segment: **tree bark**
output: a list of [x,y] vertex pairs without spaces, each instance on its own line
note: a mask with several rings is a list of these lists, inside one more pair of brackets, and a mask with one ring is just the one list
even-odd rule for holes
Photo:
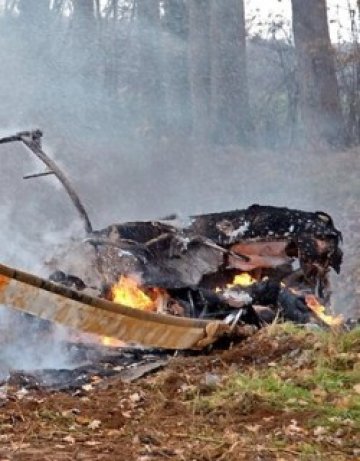
[[166,104],[166,111],[167,125],[171,132],[181,135],[189,134],[191,127],[191,122],[190,87],[188,69],[188,55],[187,51],[188,43],[188,19],[187,15],[186,4],[184,0],[165,0],[163,5],[164,11],[163,23],[164,27],[164,55],[166,66],[164,70],[164,85]]
[[160,134],[163,128],[164,114],[164,109],[162,85],[160,77],[162,73],[160,67],[161,60],[160,33],[161,35],[160,22],[160,11],[159,0],[137,0],[137,16],[139,51],[138,73],[139,91],[139,99],[142,124],[142,130],[146,132],[151,131],[154,135]]
[[247,78],[246,51],[246,38],[244,8],[244,0],[212,0],[211,5],[211,53],[212,61],[211,65],[212,87],[212,120],[214,140],[222,144],[248,144],[250,136],[249,100]]
[[95,18],[95,4],[94,0],[74,0],[73,2],[74,14],[74,18],[80,23],[84,24],[92,23]]
[[19,0],[17,4],[20,15],[22,15],[29,20],[30,26],[33,25],[33,21],[42,22],[47,15],[49,11],[50,1],[48,0]]
[[302,120],[305,132],[306,141],[312,143],[324,143],[332,145],[343,145],[345,141],[344,126],[340,103],[335,67],[334,55],[330,39],[327,18],[326,0],[292,0],[293,30],[297,57],[300,86],[300,101]]
[[203,141],[208,141],[210,136],[210,120],[211,98],[211,74],[210,51],[210,5],[208,0],[193,0],[189,2],[189,63],[190,67],[189,72],[190,77],[191,95],[193,126],[193,138]]
[[97,39],[96,28],[96,21],[95,4],[94,0],[73,0],[73,19],[75,27],[73,29],[73,38],[74,46],[78,53],[78,63],[80,74],[84,81],[84,85],[87,86],[92,79],[93,75],[97,70],[98,59],[96,55],[96,43]]

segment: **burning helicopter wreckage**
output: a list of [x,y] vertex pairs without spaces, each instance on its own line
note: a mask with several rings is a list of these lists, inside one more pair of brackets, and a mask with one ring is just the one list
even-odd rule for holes
[[[87,247],[86,275],[83,271],[84,257],[77,256],[75,250],[62,261],[56,260],[56,266],[48,281],[0,265],[0,302],[37,316],[85,331],[124,341],[168,349],[200,349],[225,338],[233,340],[249,336],[255,331],[276,318],[303,324],[314,322],[324,326],[338,327],[344,324],[340,316],[329,315],[324,306],[329,304],[330,290],[328,277],[331,269],[339,273],[342,261],[341,234],[335,227],[331,217],[323,212],[307,212],[278,207],[253,205],[246,209],[193,216],[186,222],[181,222],[174,216],[156,221],[129,222],[111,225],[103,230],[93,230],[90,219],[70,182],[54,162],[44,152],[41,145],[42,131],[35,130],[0,139],[0,144],[17,141],[22,143],[47,166],[47,171],[27,177],[35,177],[54,174],[63,185],[84,223],[86,236],[77,248]],[[66,266],[71,267],[71,276]]]

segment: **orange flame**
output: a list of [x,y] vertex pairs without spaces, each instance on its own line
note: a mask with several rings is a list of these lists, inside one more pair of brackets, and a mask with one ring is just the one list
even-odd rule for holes
[[[247,287],[251,285],[257,281],[257,280],[252,277],[249,273],[244,272],[244,273],[236,275],[231,283],[226,284],[226,288],[229,289],[233,288],[233,287],[238,285],[243,287]],[[215,291],[218,293],[223,291],[225,289],[220,287],[216,287]]]
[[321,305],[317,299],[314,295],[306,295],[305,298],[306,303],[310,310],[322,321],[329,326],[339,326],[343,324],[343,317],[340,315],[336,316],[332,316],[325,313],[326,311],[325,306]]
[[232,283],[228,284],[227,283],[227,288],[231,288],[234,286],[239,285],[245,287],[249,286],[255,283],[257,281],[248,273],[244,272],[244,273],[236,275],[233,280]]
[[119,347],[123,347],[127,344],[122,341],[115,338],[106,336],[102,336],[100,340],[102,345],[106,347],[113,347],[117,348]]
[[141,309],[139,310],[155,311],[157,306],[157,298],[161,295],[160,290],[156,289],[150,289],[145,292],[134,278],[122,275],[119,280],[111,289],[112,301],[132,308]]
[[115,347],[117,348],[126,346],[126,343],[114,337],[102,336],[92,333],[80,332],[75,330],[71,332],[70,341],[74,343],[91,344],[101,345],[107,347]]

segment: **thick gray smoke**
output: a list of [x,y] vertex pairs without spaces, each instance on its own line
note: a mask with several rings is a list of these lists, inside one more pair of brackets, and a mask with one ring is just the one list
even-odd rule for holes
[[26,317],[22,314],[12,311],[4,306],[0,306],[0,317],[1,321],[0,328],[1,341],[0,364],[0,380],[6,378],[11,370],[32,370],[50,368],[72,368],[80,364],[72,356],[71,352],[67,349],[65,341],[69,339],[69,332],[61,327],[56,325],[52,326],[51,332],[44,331],[44,325],[39,323],[35,318]]
[[[169,33],[158,43],[151,24],[143,24],[141,32],[125,19],[113,27],[106,23],[96,40],[89,34],[90,25],[65,10],[63,15],[46,12],[43,1],[31,10],[30,2],[19,2],[20,10],[0,16],[0,57],[4,71],[0,77],[0,134],[8,134],[20,129],[39,127],[45,131],[45,148],[63,166],[83,199],[96,228],[107,226],[110,222],[157,217],[174,212],[184,215],[246,206],[254,202],[333,211],[330,202],[316,192],[315,180],[316,158],[298,159],[297,154],[272,152],[265,149],[217,148],[189,141],[187,136],[175,129],[162,130],[162,136],[152,136],[150,120],[143,119],[135,82],[142,82],[144,68],[140,66],[139,34],[144,34],[159,45],[158,52],[174,58],[186,53],[186,45],[181,34]],[[54,178],[23,181],[21,175],[42,169],[42,165],[33,161],[22,145],[0,147],[2,180],[0,186],[3,199],[1,206],[3,241],[9,241],[0,257],[27,267],[25,254],[37,254],[42,258],[50,234],[69,229],[78,218]],[[268,83],[281,78],[281,73],[274,68],[268,78],[251,58],[249,66],[252,93],[263,94]],[[164,63],[157,70],[164,74],[165,94],[171,99],[174,80],[170,70]],[[119,73],[116,94],[112,93],[111,65],[103,62],[112,58]],[[177,113],[179,125],[187,113],[177,99],[166,115]],[[274,126],[268,134],[268,144],[273,146],[275,137],[281,137],[280,127]],[[256,45],[251,51],[254,61],[266,62]],[[111,33],[116,35],[118,48],[112,49]],[[150,113],[157,114],[159,101],[154,101]],[[254,111],[263,102],[256,97]],[[306,174],[296,174],[306,165]]]
[[[272,109],[268,87],[281,77],[277,64],[271,69],[269,57],[264,57],[264,43],[252,44],[249,62],[250,90],[254,103],[253,111],[264,116],[263,106],[270,107],[269,117],[255,120],[255,134],[261,131],[261,147],[248,149],[236,146],[220,147],[190,139],[188,127],[191,123],[185,96],[189,90],[187,78],[177,66],[186,59],[187,48],[184,36],[187,32],[187,24],[180,30],[168,28],[161,41],[149,22],[135,28],[129,7],[132,2],[122,2],[121,21],[104,18],[96,24],[81,16],[81,10],[65,8],[62,14],[56,11],[55,4],[78,4],[73,2],[52,2],[54,9],[50,12],[45,1],[22,0],[12,11],[0,10],[0,137],[21,130],[40,128],[45,131],[44,148],[64,169],[82,198],[96,229],[104,227],[113,222],[160,217],[174,212],[184,215],[246,207],[253,203],[269,204],[312,210],[324,210],[334,215],[336,224],[343,218],[344,203],[337,201],[334,185],[339,179],[339,172],[329,153],[314,152],[300,153],[287,148],[289,137],[283,135],[284,125],[273,123],[276,118],[282,120]],[[1,169],[0,194],[0,262],[46,275],[43,263],[56,249],[57,245],[82,234],[81,224],[65,193],[52,177],[23,181],[23,174],[41,171],[44,167],[20,144],[0,146]],[[143,83],[152,79],[161,75],[166,102],[144,93]],[[159,52],[156,74],[151,60],[148,75],[142,66],[145,58],[139,47],[148,41],[150,45],[149,52]],[[342,197],[349,197],[351,193],[350,179],[355,173],[350,163],[343,174]],[[290,64],[294,53],[287,53]],[[7,326],[7,314],[1,320]],[[153,125],[162,128],[155,133]],[[280,55],[275,47],[275,57]]]

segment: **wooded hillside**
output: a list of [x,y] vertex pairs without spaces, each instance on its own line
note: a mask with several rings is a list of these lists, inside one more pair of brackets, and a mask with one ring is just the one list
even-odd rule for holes
[[240,144],[272,147],[321,143],[339,146],[358,143],[360,138],[359,107],[360,63],[357,37],[359,11],[342,6],[342,12],[351,18],[352,42],[330,43],[326,0],[292,0],[292,24],[288,24],[281,18],[260,25],[258,18],[246,16],[244,0],[16,0],[6,0],[0,19],[1,60],[9,75],[17,75],[16,83],[5,78],[0,90],[1,99],[9,105],[9,90],[12,94],[11,107],[0,108],[0,122],[23,107],[27,119],[46,113],[55,120],[54,112],[63,117],[79,117],[92,127],[100,120],[119,132],[126,131],[126,136],[143,136],[156,139],[162,136],[189,136],[196,141],[226,145]]

